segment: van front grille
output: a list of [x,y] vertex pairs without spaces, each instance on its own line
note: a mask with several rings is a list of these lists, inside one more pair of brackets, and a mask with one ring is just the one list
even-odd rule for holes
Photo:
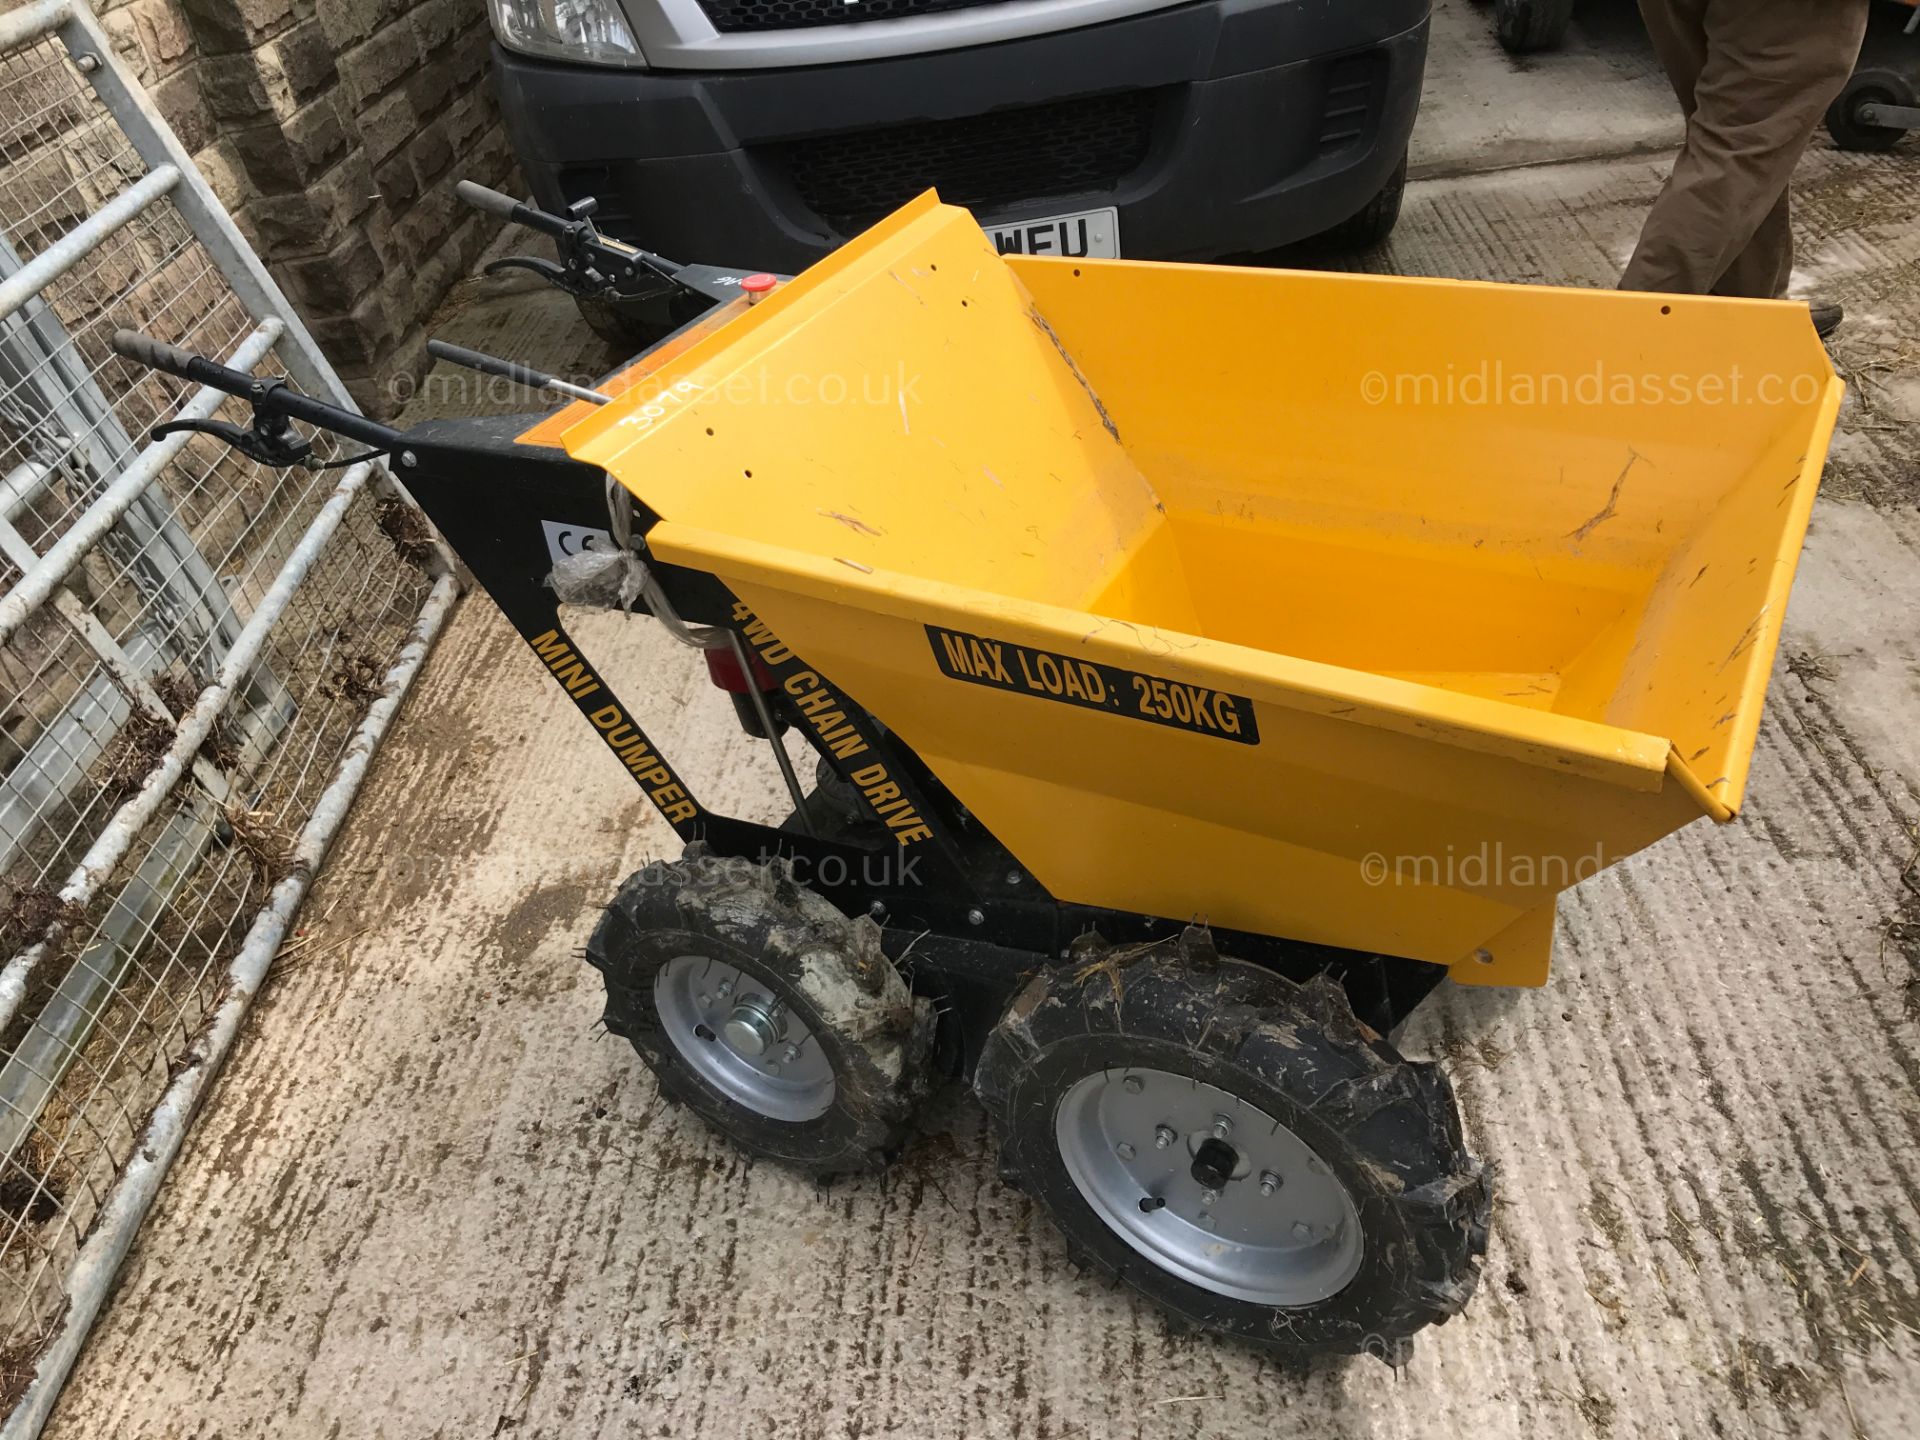
[[701,8],[718,31],[732,33],[805,28],[910,17],[1000,3],[1004,0],[700,0]]
[[1112,190],[1143,163],[1149,152],[1160,89],[1074,99],[956,119],[784,142],[760,151],[784,168],[806,206],[844,235],[857,231],[933,186],[944,201],[980,211],[1051,198]]

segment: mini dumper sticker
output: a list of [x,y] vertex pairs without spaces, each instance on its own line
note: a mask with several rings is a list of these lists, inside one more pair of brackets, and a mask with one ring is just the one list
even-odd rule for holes
[[1246,697],[1021,645],[928,625],[926,629],[938,669],[949,678],[1114,714],[1249,745],[1260,743],[1252,701]]

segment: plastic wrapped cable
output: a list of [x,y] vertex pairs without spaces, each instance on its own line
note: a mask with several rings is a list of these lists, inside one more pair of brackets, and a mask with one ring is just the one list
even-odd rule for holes
[[563,603],[595,608],[630,610],[641,593],[647,578],[644,564],[632,550],[632,506],[630,494],[609,476],[605,484],[612,549],[586,547],[557,561],[546,582]]
[[594,608],[630,610],[641,593],[645,580],[645,569],[639,558],[627,549],[607,550],[588,548],[559,559],[549,574],[547,583],[563,603]]

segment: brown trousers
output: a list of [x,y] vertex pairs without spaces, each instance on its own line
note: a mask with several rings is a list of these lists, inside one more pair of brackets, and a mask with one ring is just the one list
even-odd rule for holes
[[1620,289],[1764,298],[1783,296],[1793,265],[1788,189],[1793,170],[1822,116],[1853,70],[1867,23],[1869,0],[1639,0],[1642,16],[1688,121],[1685,143],[1650,214],[1620,283]]

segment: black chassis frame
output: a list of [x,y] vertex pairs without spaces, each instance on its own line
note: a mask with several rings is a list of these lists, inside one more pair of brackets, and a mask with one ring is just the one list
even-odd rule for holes
[[[732,629],[781,684],[806,671],[844,717],[863,748],[825,746],[812,724],[799,727],[843,779],[880,764],[928,833],[909,847],[886,835],[875,846],[791,821],[779,828],[708,811],[568,634],[554,589],[545,521],[574,532],[608,532],[608,476],[557,449],[518,441],[543,415],[431,420],[406,432],[399,450],[401,478],[471,573],[683,841],[703,841],[715,854],[752,861],[789,860],[799,878],[850,916],[869,915],[882,924],[885,949],[903,965],[915,990],[937,999],[943,1010],[941,1052],[951,1072],[970,1075],[985,1038],[1026,976],[1068,957],[1076,939],[1093,934],[1114,945],[1177,937],[1194,921],[1070,903],[1056,898],[943,786],[907,745],[787,647],[711,574],[652,561],[643,538],[658,517],[634,500],[633,542],[674,610],[687,622]],[[1210,932],[1216,952],[1265,966],[1299,982],[1325,972],[1341,983],[1358,1017],[1383,1035],[1395,1029],[1446,974],[1443,966],[1216,928]],[[781,688],[765,693],[777,719],[799,720]]]

